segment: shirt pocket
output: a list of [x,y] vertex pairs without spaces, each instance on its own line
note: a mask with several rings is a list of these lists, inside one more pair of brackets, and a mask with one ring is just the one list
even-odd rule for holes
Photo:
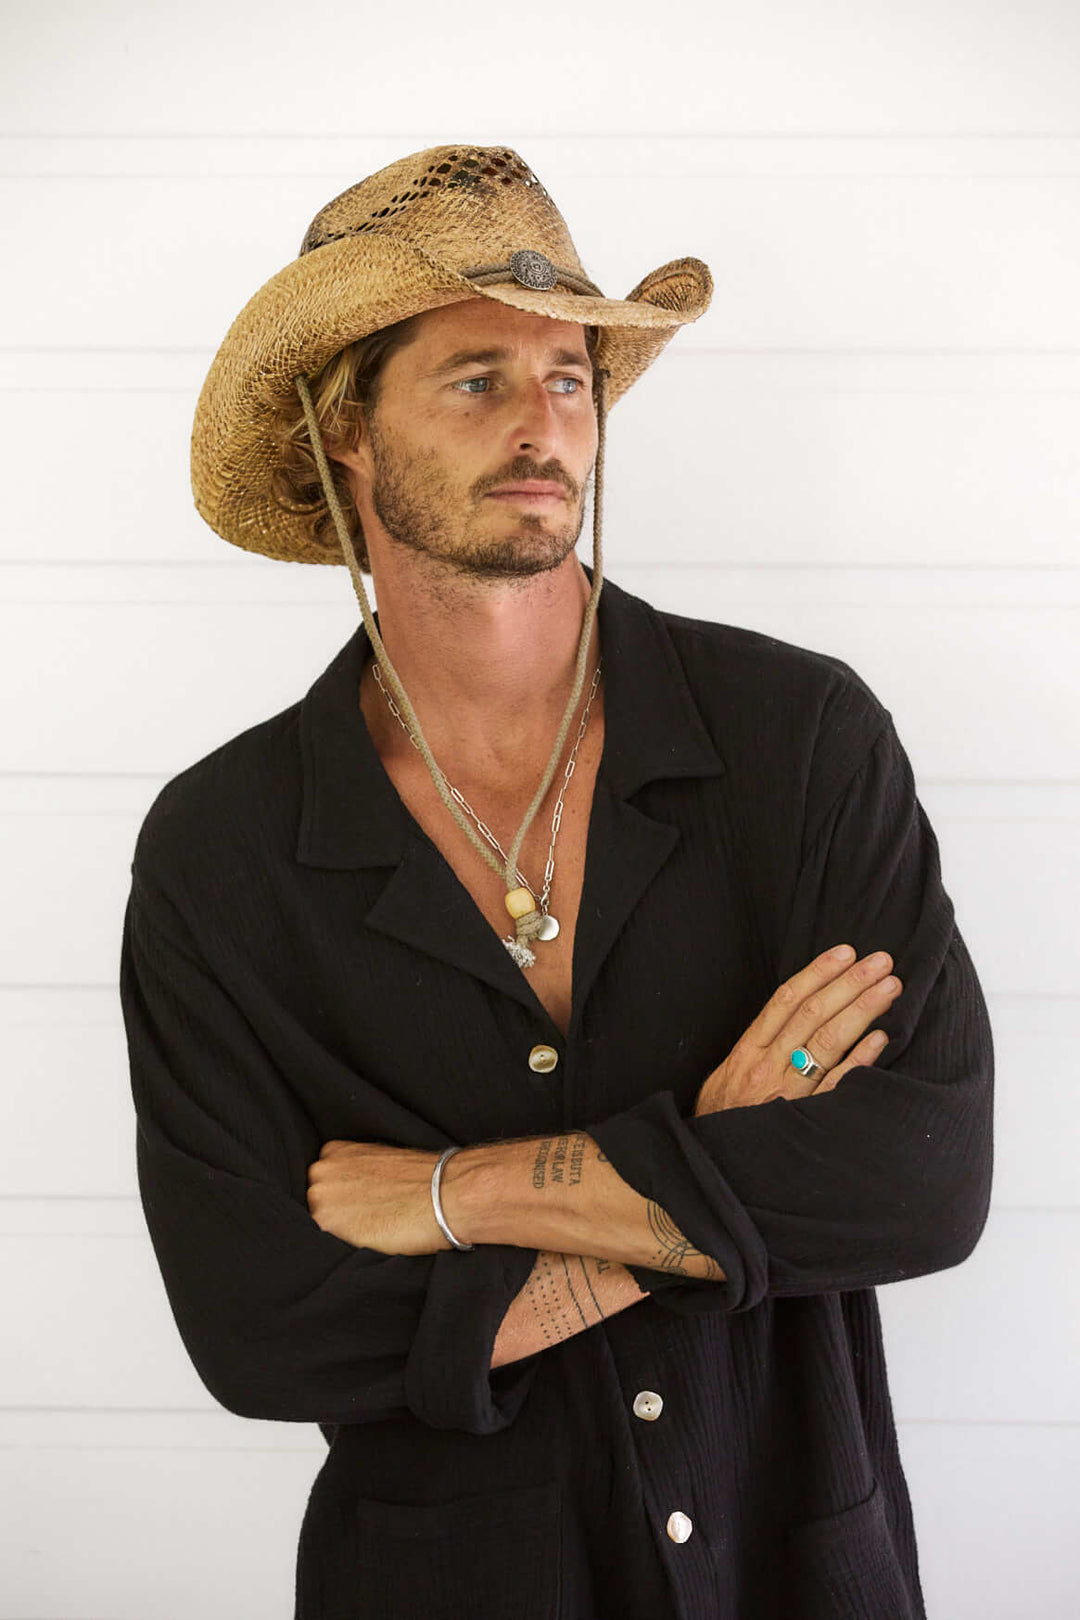
[[877,1479],[869,1496],[862,1502],[838,1514],[795,1526],[786,1539],[784,1566],[786,1584],[784,1613],[791,1620],[907,1620],[925,1620],[924,1607],[913,1597],[899,1561],[887,1521],[884,1494]]
[[347,1546],[335,1550],[333,1562],[340,1572],[333,1596],[326,1592],[318,1616],[344,1620],[386,1620],[390,1616],[423,1616],[425,1620],[554,1620],[559,1615],[562,1573],[560,1484],[551,1482],[433,1504],[395,1504],[372,1499],[353,1499],[348,1515]]

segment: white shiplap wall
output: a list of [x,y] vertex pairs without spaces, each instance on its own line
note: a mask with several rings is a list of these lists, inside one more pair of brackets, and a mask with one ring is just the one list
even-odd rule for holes
[[716,297],[612,414],[606,473],[605,560],[612,578],[663,607],[749,626],[845,658],[893,712],[941,845],[945,879],[990,1003],[998,1062],[994,1204],[981,1244],[962,1267],[879,1291],[903,1459],[912,1491],[930,1620],[1063,1620],[1075,1611],[1080,1419],[1076,1370],[1079,1103],[1071,1070],[1078,1006],[1080,482],[1080,12],[1065,3],[684,4],[669,16],[555,2],[527,15],[467,19],[434,5],[56,3],[5,6],[0,24],[0,440],[7,449],[0,551],[0,829],[2,1096],[0,1234],[7,1329],[2,1342],[0,1620],[289,1620],[298,1522],[325,1447],[316,1428],[245,1421],[217,1408],[185,1358],[136,1202],[132,1113],[116,985],[120,928],[136,827],[163,781],[225,739],[297,699],[353,629],[359,616],[346,570],[288,568],[225,546],[194,513],[187,478],[188,435],[199,384],[229,324],[258,286],[294,256],[302,230],[323,201],[400,155],[451,140],[514,145],[557,198],[590,275],[615,296],[664,259],[693,252],[712,266]]

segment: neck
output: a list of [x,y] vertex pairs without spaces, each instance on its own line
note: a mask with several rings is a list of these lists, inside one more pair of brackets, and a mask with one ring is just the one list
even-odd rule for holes
[[[473,779],[493,783],[513,780],[522,770],[532,776],[547,763],[573,687],[579,644],[591,584],[573,553],[560,567],[501,588],[441,588],[438,594],[410,593],[395,576],[373,575],[381,635],[391,661],[409,697],[434,757],[448,774],[453,761]],[[361,682],[361,702],[376,744],[405,758],[416,752],[374,682],[372,654]],[[600,653],[598,620],[594,618],[579,705],[585,703]]]

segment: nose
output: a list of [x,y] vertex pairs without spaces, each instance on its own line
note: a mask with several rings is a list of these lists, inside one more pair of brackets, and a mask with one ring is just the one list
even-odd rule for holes
[[[560,460],[559,449],[570,441],[580,424],[580,419],[569,420],[564,407],[560,411],[559,396],[550,393],[543,378],[530,378],[511,395],[510,417],[514,423],[512,437],[518,451],[531,451],[536,459]],[[526,473],[525,478],[544,476],[538,473]]]

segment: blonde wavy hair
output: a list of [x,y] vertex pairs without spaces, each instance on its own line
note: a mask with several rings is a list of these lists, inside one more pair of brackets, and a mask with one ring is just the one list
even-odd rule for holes
[[[383,371],[391,356],[411,342],[425,311],[350,343],[307,380],[327,455],[332,481],[362,572],[372,573],[361,521],[352,494],[348,468],[332,458],[332,453],[352,449],[359,442],[362,418],[373,414],[380,400]],[[283,510],[300,519],[310,542],[335,558],[340,557],[341,548],[317,466],[302,402],[297,393],[288,405],[276,407],[271,430],[279,455],[270,482],[271,499]],[[600,328],[588,325],[585,329],[586,349],[595,367]]]

